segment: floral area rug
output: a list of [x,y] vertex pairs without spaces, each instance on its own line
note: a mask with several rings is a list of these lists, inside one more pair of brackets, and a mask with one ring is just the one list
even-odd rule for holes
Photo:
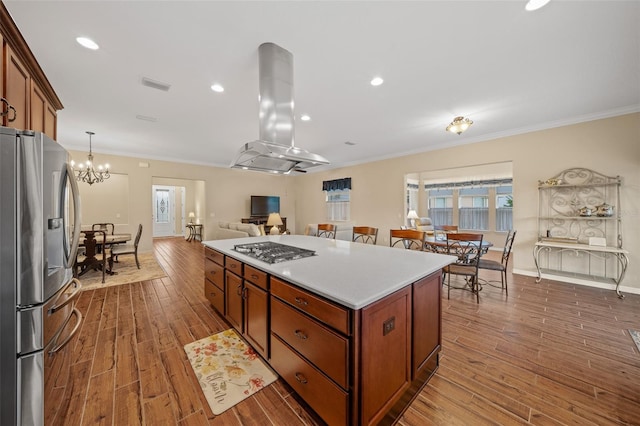
[[631,336],[639,352],[640,352],[640,332],[635,330],[629,329],[630,336]]
[[248,346],[232,328],[184,346],[185,351],[202,388],[204,394],[214,414],[218,415],[275,381],[277,376],[262,360],[249,345]]

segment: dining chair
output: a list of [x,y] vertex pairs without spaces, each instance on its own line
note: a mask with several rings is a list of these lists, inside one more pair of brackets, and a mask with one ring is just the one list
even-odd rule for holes
[[317,228],[316,236],[319,237],[330,239],[335,239],[336,233],[336,225],[332,224],[319,224],[318,223]]
[[138,247],[142,232],[143,227],[142,224],[139,224],[137,233],[133,245],[129,245],[115,246],[111,249],[111,255],[109,258],[109,267],[111,271],[113,268],[113,263],[119,261],[119,256],[125,255],[129,255],[134,254],[136,263],[138,269],[140,269],[140,265],[138,257]]
[[390,247],[401,247],[405,249],[410,249],[423,251],[424,249],[427,232],[423,231],[420,231],[412,229],[390,229],[390,239],[389,241]]
[[[478,267],[481,269],[497,271],[501,272],[501,288],[505,290],[505,294],[508,295],[507,280],[507,268],[511,250],[517,231],[515,230],[510,230],[507,235],[500,262],[499,261],[488,259],[480,259]],[[487,282],[492,282],[491,280],[487,280]]]
[[378,228],[365,226],[353,226],[353,232],[352,241],[357,242],[376,245],[377,242]]
[[114,235],[115,225],[112,223],[95,223],[93,224],[92,225],[92,230],[98,230],[103,231],[110,235]]
[[448,288],[447,295],[449,300],[451,285],[451,275],[464,276],[467,284],[463,287],[455,287],[453,288],[469,290],[476,295],[477,303],[479,303],[479,298],[478,267],[482,252],[482,245],[483,235],[472,233],[452,233],[447,235],[447,246],[449,254],[457,257],[456,262],[446,266],[443,269],[443,274],[447,277],[446,284]]

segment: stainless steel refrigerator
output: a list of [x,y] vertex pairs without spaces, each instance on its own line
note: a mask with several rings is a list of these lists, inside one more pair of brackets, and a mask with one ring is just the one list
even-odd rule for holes
[[0,127],[0,406],[0,425],[41,425],[45,423],[45,412],[49,393],[54,391],[55,383],[46,383],[50,379],[59,383],[65,378],[46,370],[61,364],[60,352],[71,339],[81,324],[82,317],[75,304],[81,288],[80,282],[73,277],[73,266],[76,256],[80,231],[80,210],[78,189],[69,161],[69,156],[63,147],[42,133]]

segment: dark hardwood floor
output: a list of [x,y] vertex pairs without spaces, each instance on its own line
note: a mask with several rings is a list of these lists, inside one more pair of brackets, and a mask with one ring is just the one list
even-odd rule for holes
[[[439,370],[399,421],[403,425],[511,425],[524,424],[547,425],[640,425],[640,355],[627,330],[640,328],[640,295],[629,295],[621,301],[613,291],[543,280],[539,285],[530,277],[509,275],[509,296],[498,288],[483,286],[479,305],[471,293],[452,289],[451,299],[442,298],[443,347]],[[269,425],[318,424],[316,417],[294,398],[289,387],[280,380],[217,417],[210,410],[184,352],[183,345],[229,328],[208,303],[203,294],[203,248],[196,242],[187,242],[180,238],[167,238],[154,241],[155,255],[167,274],[165,278],[82,292],[78,305],[84,317],[80,332],[65,349],[65,356],[58,359],[70,368],[70,381],[60,379],[55,392],[48,397],[46,425]],[[483,271],[482,276],[498,279],[498,275]]]

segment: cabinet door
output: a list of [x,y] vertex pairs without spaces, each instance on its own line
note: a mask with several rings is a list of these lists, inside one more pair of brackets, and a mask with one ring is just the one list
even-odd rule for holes
[[413,335],[412,339],[413,343],[413,380],[426,367],[433,364],[428,362],[432,353],[440,347],[441,341],[440,310],[441,300],[440,296],[441,286],[441,274],[438,272],[413,283]]
[[205,278],[204,281],[204,289],[205,295],[212,305],[220,315],[225,315],[224,308],[225,300],[224,296],[224,292],[219,288],[212,282]]
[[268,326],[267,317],[268,319],[268,295],[266,291],[245,280],[243,294],[245,301],[244,311],[245,317],[244,327],[245,329],[245,336],[249,341],[254,349],[264,357],[267,358]]
[[47,102],[44,121],[44,133],[51,137],[53,140],[57,140],[57,113],[55,109]]
[[226,270],[225,289],[225,307],[226,317],[233,326],[237,330],[242,334],[243,332],[243,300],[242,296],[243,286],[243,282],[242,278]]
[[47,109],[47,102],[45,97],[42,91],[32,81],[31,96],[31,101],[30,128],[32,130],[40,132],[44,132],[45,122],[45,112]]
[[25,68],[13,51],[8,45],[5,45],[5,98],[15,109],[15,120],[10,122],[9,119],[13,117],[13,112],[11,112],[3,118],[3,125],[20,129],[30,129],[30,76]]

